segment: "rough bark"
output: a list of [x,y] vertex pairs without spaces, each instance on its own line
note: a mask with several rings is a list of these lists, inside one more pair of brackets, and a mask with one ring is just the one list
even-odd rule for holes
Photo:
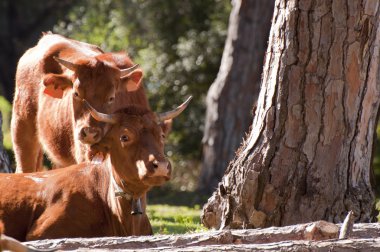
[[273,227],[264,229],[236,230],[211,231],[207,232],[182,235],[166,235],[131,237],[111,237],[84,239],[80,238],[70,239],[59,239],[28,242],[23,244],[41,249],[78,250],[92,249],[91,251],[98,249],[103,251],[114,250],[154,251],[158,250],[165,251],[271,251],[293,251],[301,249],[306,249],[310,251],[375,251],[380,248],[380,240],[379,236],[380,228],[380,224],[355,224],[352,235],[350,239],[338,240],[319,232],[322,229],[317,229],[313,236],[309,236],[311,227],[331,225],[336,227],[335,238],[338,234],[339,227],[334,224],[321,221],[319,222],[276,228]]
[[227,165],[233,157],[251,123],[252,117],[252,105],[256,102],[259,92],[263,62],[270,29],[270,23],[274,6],[274,0],[264,0],[248,1],[234,0],[229,22],[228,34],[218,75],[207,94],[207,107],[205,128],[203,140],[203,158],[199,186],[199,190],[210,195],[222,177]]
[[364,222],[371,221],[374,216],[374,193],[371,181],[371,162],[375,127],[379,104],[379,45],[380,41],[379,20],[379,1],[340,0],[328,1],[306,0],[278,0],[276,3],[264,68],[262,86],[258,100],[258,106],[252,124],[252,130],[227,170],[218,188],[203,209],[202,220],[206,227],[225,228],[264,227],[272,225],[277,226],[319,220],[342,222],[348,211],[353,210],[356,221]]
[[3,133],[1,129],[2,121],[2,114],[0,111],[0,173],[9,173],[13,172],[11,168],[11,167],[8,155],[3,146]]

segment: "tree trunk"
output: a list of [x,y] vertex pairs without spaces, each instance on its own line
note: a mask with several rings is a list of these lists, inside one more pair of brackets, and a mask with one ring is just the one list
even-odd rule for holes
[[250,1],[234,0],[229,22],[228,35],[225,46],[221,64],[217,78],[210,88],[207,95],[207,106],[205,130],[203,140],[203,158],[201,174],[199,184],[199,189],[204,193],[210,194],[222,177],[228,163],[233,157],[244,135],[248,131],[252,118],[251,108],[256,101],[259,93],[262,67],[270,28],[270,23],[273,12],[274,4],[274,0],[264,0]]
[[328,1],[306,0],[277,0],[275,9],[264,68],[262,85],[255,117],[252,123],[252,130],[227,170],[218,188],[203,209],[202,220],[206,227],[227,228],[264,227],[274,225],[286,225],[323,219],[334,222],[342,222],[349,209],[354,212],[356,221],[371,221],[374,216],[374,193],[371,178],[371,163],[374,133],[377,121],[376,117],[379,105],[379,44],[380,40],[379,23],[379,1],[340,0]]
[[1,128],[3,120],[2,119],[2,114],[0,110],[0,173],[9,173],[13,172],[11,168],[9,158],[7,153],[4,149],[3,144],[3,133]]

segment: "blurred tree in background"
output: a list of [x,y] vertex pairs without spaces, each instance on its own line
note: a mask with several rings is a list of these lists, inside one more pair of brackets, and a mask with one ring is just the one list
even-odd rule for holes
[[220,182],[227,167],[241,143],[244,136],[248,131],[253,119],[252,115],[256,107],[257,100],[260,90],[264,57],[267,47],[269,34],[274,7],[274,0],[260,0],[243,2],[239,0],[233,0],[229,23],[228,33],[221,63],[217,77],[207,92],[205,127],[202,141],[203,145],[203,157],[198,190],[204,194],[210,195]]

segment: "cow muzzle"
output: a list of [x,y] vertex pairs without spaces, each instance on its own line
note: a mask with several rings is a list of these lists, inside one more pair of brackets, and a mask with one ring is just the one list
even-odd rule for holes
[[79,133],[78,137],[81,142],[87,144],[94,144],[100,141],[101,137],[101,129],[94,127],[83,127],[79,132]]
[[148,163],[150,164],[147,164],[151,167],[147,168],[151,171],[153,171],[152,177],[168,177],[169,179],[171,172],[171,166],[170,162],[165,160],[163,161],[154,160]]
[[172,167],[171,169],[171,163],[165,159],[159,160],[151,157],[153,156],[151,155],[148,162],[145,162],[142,160],[137,161],[136,163],[138,170],[139,176],[144,182],[145,183],[149,185],[160,185],[164,183],[169,180],[170,180]]

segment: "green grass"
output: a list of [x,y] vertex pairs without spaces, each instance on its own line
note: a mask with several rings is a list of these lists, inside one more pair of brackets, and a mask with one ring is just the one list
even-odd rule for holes
[[148,215],[153,228],[154,234],[180,234],[205,231],[206,230],[200,223],[200,216],[201,210],[199,205],[195,205],[193,208],[185,206],[175,206],[160,204],[155,205],[148,205],[147,210]]
[[194,191],[180,191],[172,186],[170,182],[164,186],[156,187],[148,193],[148,202],[147,213],[153,228],[154,234],[180,234],[204,231],[207,230],[200,223],[201,206],[207,201],[207,198]]
[[0,110],[2,114],[3,119],[3,123],[1,126],[3,132],[4,140],[3,138],[4,143],[3,143],[5,148],[9,150],[13,147],[12,146],[10,131],[10,124],[12,108],[11,104],[7,101],[4,97],[0,96]]

